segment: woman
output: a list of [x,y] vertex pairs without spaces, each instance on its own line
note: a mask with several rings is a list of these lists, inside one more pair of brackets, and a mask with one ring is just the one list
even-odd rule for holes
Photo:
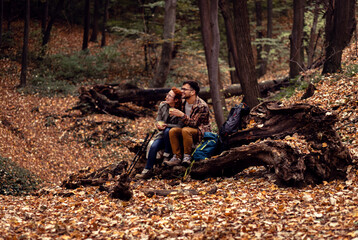
[[181,109],[182,99],[182,93],[180,89],[173,87],[166,96],[165,101],[161,102],[159,106],[155,125],[159,132],[154,138],[154,140],[151,145],[148,153],[146,165],[141,174],[137,174],[135,178],[142,178],[144,179],[150,177],[152,169],[155,163],[158,151],[164,149],[164,160],[169,159],[172,153],[169,137],[169,130],[173,127],[182,127],[182,123],[178,117],[169,115],[169,109],[174,108]]

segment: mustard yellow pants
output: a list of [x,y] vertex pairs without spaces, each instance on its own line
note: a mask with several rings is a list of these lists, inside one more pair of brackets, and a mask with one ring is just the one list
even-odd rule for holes
[[186,154],[191,155],[191,154],[193,150],[193,143],[197,142],[199,138],[199,130],[195,128],[188,127],[184,127],[182,128],[172,128],[169,132],[169,136],[173,154],[177,155],[177,157],[181,158],[183,157],[182,152],[182,148],[183,150],[183,154]]

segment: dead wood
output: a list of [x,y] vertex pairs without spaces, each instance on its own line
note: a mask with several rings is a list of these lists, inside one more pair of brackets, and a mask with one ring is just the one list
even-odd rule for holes
[[[334,179],[345,179],[347,167],[352,163],[352,158],[348,149],[344,146],[334,128],[334,124],[338,120],[335,114],[326,111],[318,107],[307,104],[297,104],[287,107],[280,106],[277,102],[264,102],[253,109],[246,121],[254,120],[257,126],[235,133],[229,137],[228,142],[230,149],[224,152],[220,155],[194,164],[191,173],[192,178],[202,179],[204,178],[222,176],[232,176],[250,166],[268,166],[273,168],[277,177],[282,183],[292,186],[303,186],[309,184],[315,184]],[[306,144],[306,151],[301,150],[299,147],[293,147],[286,143],[285,137],[296,134],[302,138]],[[268,138],[272,140],[264,140]]]
[[[235,175],[250,166],[265,166],[273,170],[279,181],[285,185],[298,187],[310,184],[314,185],[326,181],[346,178],[347,167],[352,163],[352,158],[348,149],[343,145],[339,136],[335,130],[334,124],[339,120],[336,115],[321,108],[307,104],[294,104],[290,106],[281,106],[278,102],[268,101],[260,104],[251,110],[249,115],[243,119],[244,124],[249,127],[228,137],[226,143],[230,149],[217,156],[194,163],[189,176],[195,179],[203,179],[213,177],[230,177]],[[81,184],[100,184],[100,178],[109,181],[119,175],[121,180],[116,188],[107,189],[102,186],[104,190],[111,192],[111,196],[128,198],[129,182],[124,171],[127,167],[126,161],[119,164],[113,164],[90,173],[84,173],[74,176],[65,182],[63,186],[72,187]],[[172,179],[182,177],[187,169],[182,166],[169,167],[165,166],[159,166],[154,169],[154,175],[159,177]],[[154,190],[146,194],[168,195],[172,192]],[[299,143],[303,146],[294,145]]]
[[[170,88],[164,88],[142,89],[127,85],[113,84],[111,85],[96,85],[81,87],[79,91],[80,92],[79,101],[72,110],[80,110],[83,114],[87,114],[93,112],[105,113],[128,118],[133,119],[142,115],[137,111],[133,110],[124,105],[124,103],[132,102],[140,106],[148,107],[152,107],[159,101],[164,100],[166,95],[170,90]],[[274,92],[281,89],[281,88],[289,85],[289,80],[286,78],[284,79],[265,81],[259,84],[261,95],[263,98],[270,92]],[[242,95],[242,90],[240,85],[232,85],[223,90],[223,95],[227,98]],[[207,101],[211,98],[210,90],[207,86],[206,88],[202,88],[199,94],[201,98]]]
[[[61,186],[68,189],[75,189],[82,186],[99,186],[100,191],[107,191],[110,197],[128,201],[133,195],[130,188],[128,177],[126,171],[128,163],[124,161],[106,166],[94,171],[92,169],[88,168],[81,170],[77,173],[70,175],[68,179],[64,180]],[[109,182],[114,183],[114,186],[109,187],[105,186]]]

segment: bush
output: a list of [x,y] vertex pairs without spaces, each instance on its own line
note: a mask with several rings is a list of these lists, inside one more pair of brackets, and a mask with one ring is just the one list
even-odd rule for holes
[[0,194],[7,195],[21,195],[30,193],[32,191],[37,189],[41,181],[38,177],[26,169],[19,166],[15,163],[10,160],[11,159],[4,158],[0,156]]
[[26,93],[38,93],[49,96],[54,95],[70,95],[75,93],[79,85],[90,84],[98,82],[98,79],[105,79],[109,71],[113,69],[112,65],[122,63],[121,54],[113,47],[107,47],[95,54],[90,54],[87,52],[81,51],[70,55],[58,54],[45,57],[42,61],[38,62],[38,66],[32,73],[32,75],[29,79],[28,86],[22,90]]

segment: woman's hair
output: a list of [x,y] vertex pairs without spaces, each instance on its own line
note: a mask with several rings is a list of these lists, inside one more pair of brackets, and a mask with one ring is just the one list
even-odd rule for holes
[[175,96],[174,97],[174,102],[177,98],[178,100],[179,101],[175,102],[175,108],[180,109],[181,109],[182,101],[182,91],[178,88],[174,87],[173,86],[171,90],[174,92]]

